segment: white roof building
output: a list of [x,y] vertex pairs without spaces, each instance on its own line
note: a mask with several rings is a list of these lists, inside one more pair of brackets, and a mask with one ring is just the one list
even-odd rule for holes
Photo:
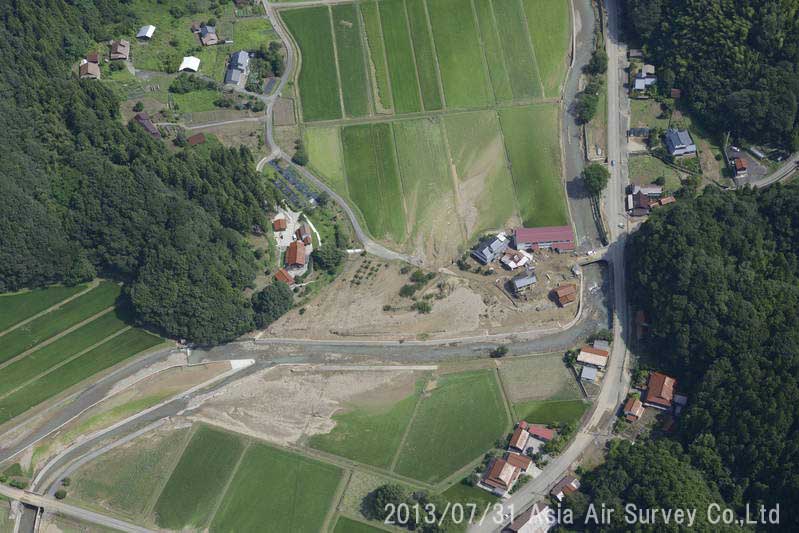
[[181,71],[185,71],[198,72],[200,64],[200,59],[196,57],[192,56],[188,56],[183,58],[183,59],[178,70]]
[[156,27],[152,25],[146,25],[141,27],[136,36],[137,38],[142,39],[151,39],[156,29]]

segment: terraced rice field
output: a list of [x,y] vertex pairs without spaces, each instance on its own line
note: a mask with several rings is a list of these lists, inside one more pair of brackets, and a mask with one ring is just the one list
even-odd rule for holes
[[359,7],[364,23],[364,28],[368,51],[368,65],[373,82],[373,96],[377,112],[386,112],[391,110],[393,106],[386,54],[383,38],[379,11],[376,0],[362,3]]
[[560,88],[565,78],[568,65],[567,56],[570,48],[571,26],[571,14],[569,2],[563,1],[541,0],[521,0],[524,7],[542,83],[546,97],[557,97],[560,93]]
[[402,242],[406,233],[406,224],[402,188],[396,158],[396,152],[390,124],[347,126],[341,132],[344,151],[344,159],[350,196],[355,204],[359,207],[371,232],[380,238],[387,238]]
[[509,217],[519,211],[512,178],[507,163],[498,117],[492,110],[445,116],[444,122],[450,149],[456,172],[461,196],[464,200],[479,207],[469,232],[470,236],[492,229],[501,229],[508,221]]
[[496,20],[502,21],[502,42],[503,52],[510,80],[511,87],[514,98],[521,99],[539,96],[543,93],[538,74],[524,13],[519,0],[493,0],[493,4]]
[[182,529],[187,526],[198,528],[205,526],[212,517],[213,511],[244,450],[244,443],[238,436],[201,425],[192,438],[168,480],[155,505],[156,522],[159,526],[171,529]]
[[364,54],[361,38],[361,24],[355,4],[343,4],[331,7],[334,28],[343,102],[347,116],[354,117],[368,115],[370,110]]
[[299,73],[300,97],[303,119],[308,121],[335,119],[342,117],[338,78],[334,53],[330,14],[327,6],[312,8],[284,11],[281,16],[297,42],[302,54],[302,66]]
[[442,213],[454,208],[454,195],[452,178],[446,163],[448,159],[444,142],[441,120],[421,119],[409,121],[400,121],[393,123],[393,128],[402,180],[402,187],[407,217],[413,224],[412,235],[428,232],[440,231],[439,226],[446,221],[439,218]]
[[305,144],[309,158],[309,165],[326,178],[328,183],[341,194],[348,195],[346,178],[344,170],[343,156],[338,127],[311,127],[304,130]]
[[420,98],[416,67],[414,60],[404,2],[403,0],[380,0],[379,7],[382,29],[390,76],[395,113],[407,113],[422,111]]
[[5,330],[33,316],[86,289],[85,284],[72,287],[56,286],[11,294],[0,294],[0,333]]
[[64,304],[57,309],[39,317],[7,333],[0,338],[0,364],[20,354],[66,329],[85,320],[107,308],[113,306],[122,289],[112,282],[103,282],[92,290]]
[[99,505],[104,508],[132,519],[143,518],[147,507],[168,477],[184,446],[190,430],[187,428],[170,432],[162,438],[153,438],[148,435],[136,438],[129,444],[112,450],[81,468],[72,476],[72,487],[70,491],[70,498],[76,498],[83,503]]
[[522,219],[525,226],[547,226],[568,224],[565,194],[561,180],[560,147],[557,134],[558,128],[558,107],[554,105],[542,104],[522,107],[501,109],[499,115],[516,190]]
[[496,18],[490,1],[476,1],[474,5],[483,45],[483,49],[489,69],[490,79],[493,86],[494,95],[497,102],[504,102],[512,100],[513,96],[510,80],[504,57],[502,46],[498,31],[498,22]]
[[342,475],[340,468],[262,444],[252,444],[245,453],[210,527],[210,531],[226,532],[235,531],[285,531],[315,533],[322,530],[327,512],[331,505]]
[[426,393],[417,411],[396,465],[396,472],[422,481],[433,482],[439,481],[478,457],[493,445],[497,438],[502,437],[509,428],[510,423],[494,372],[490,370],[484,370],[439,376],[435,388]]
[[4,395],[51,368],[123,329],[127,325],[113,312],[109,312],[51,343],[8,365],[0,370],[0,396]]
[[427,4],[433,31],[433,35],[438,57],[446,104],[450,108],[464,108],[487,105],[494,101],[489,82],[484,56],[481,49],[470,0],[436,0]]
[[422,96],[423,104],[425,111],[442,109],[442,101],[439,89],[439,84],[434,46],[430,33],[425,0],[406,0],[406,7],[413,45],[416,64]]
[[421,391],[417,391],[392,405],[378,407],[362,406],[333,416],[336,425],[330,433],[313,436],[308,443],[311,447],[363,463],[385,468],[389,467],[400,443],[419,398]]
[[43,375],[19,390],[0,400],[0,424],[5,422],[21,414],[51,397],[59,394],[89,377],[113,366],[135,355],[160,343],[160,338],[139,329],[130,329],[104,342],[80,356],[63,365],[56,371]]

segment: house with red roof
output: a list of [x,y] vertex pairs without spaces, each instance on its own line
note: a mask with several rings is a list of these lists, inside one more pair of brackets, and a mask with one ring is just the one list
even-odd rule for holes
[[497,458],[492,461],[486,470],[481,481],[482,485],[493,493],[499,496],[504,496],[509,492],[517,480],[521,472],[519,468],[515,466],[505,459],[501,458]]
[[521,421],[514,431],[509,442],[508,449],[522,453],[524,453],[528,446],[528,441],[530,437],[530,434],[527,428],[527,422]]
[[640,399],[632,395],[627,401],[623,409],[623,413],[626,419],[630,422],[634,422],[640,418],[643,414],[645,409]]
[[570,250],[574,250],[574,234],[571,226],[560,226],[529,228],[519,227],[514,230],[514,247],[518,250],[529,250],[536,251],[542,249],[552,249],[559,252]]
[[643,402],[644,405],[653,407],[663,410],[671,410],[677,383],[675,379],[660,372],[654,372],[650,374],[645,398]]
[[293,241],[288,247],[286,253],[286,265],[290,268],[301,268],[305,266],[306,260],[305,245],[300,241]]
[[578,490],[580,486],[579,480],[573,476],[569,475],[561,479],[553,488],[550,493],[558,502],[562,501],[565,496]]
[[275,279],[290,285],[294,284],[294,277],[290,274],[288,272],[285,268],[280,268],[275,274]]
[[277,218],[272,221],[273,229],[275,231],[285,231],[287,228],[287,219],[283,217],[279,218]]
[[532,437],[544,442],[551,441],[555,436],[555,431],[552,429],[540,424],[529,424],[528,431]]

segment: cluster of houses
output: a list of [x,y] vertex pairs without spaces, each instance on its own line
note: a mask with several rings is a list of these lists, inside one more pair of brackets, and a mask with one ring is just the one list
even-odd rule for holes
[[500,497],[509,497],[511,491],[521,475],[530,475],[534,467],[531,458],[528,454],[538,452],[541,446],[555,437],[555,431],[543,425],[537,424],[529,424],[525,421],[519,421],[509,441],[507,450],[501,458],[494,458],[488,465],[478,486]]
[[285,214],[280,213],[272,222],[273,227],[279,248],[285,249],[285,266],[275,273],[275,279],[291,286],[295,283],[295,279],[307,272],[310,255],[313,249],[311,230],[307,222],[295,223]]
[[644,186],[634,185],[630,185],[628,189],[625,203],[627,212],[634,217],[646,216],[655,208],[673,203],[677,200],[672,196],[663,196],[663,187],[656,185],[648,185]]
[[[502,533],[545,533],[557,525],[557,514],[546,501],[542,500],[533,505],[525,511],[515,516],[512,522],[502,529]],[[551,500],[559,505],[567,495],[577,491],[581,485],[579,479],[572,475],[565,475],[550,491]]]
[[[622,415],[627,421],[632,423],[638,420],[643,416],[646,407],[650,407],[671,415],[679,415],[687,403],[687,397],[677,393],[677,383],[676,379],[661,372],[651,372],[643,396],[631,395],[625,403],[622,409]],[[667,420],[668,424],[672,420],[670,416]]]
[[537,283],[533,264],[534,260],[532,252],[540,250],[570,251],[575,249],[574,235],[571,226],[562,226],[531,228],[519,227],[513,230],[512,238],[502,231],[494,237],[484,241],[471,252],[471,257],[483,265],[487,265],[498,260],[508,270],[513,271],[523,268],[523,272],[513,277],[509,284],[513,293],[517,295],[527,288]]
[[648,88],[657,83],[657,78],[655,75],[655,66],[650,64],[644,64],[636,74],[632,82],[633,95],[639,95],[646,92]]
[[[94,51],[87,54],[85,58],[81,60],[78,70],[79,77],[82,79],[100,79],[101,73],[99,64],[101,59],[99,52]],[[128,60],[130,56],[130,42],[125,39],[111,41],[109,53],[109,58],[111,61],[120,60]]]
[[592,383],[597,381],[599,372],[603,372],[607,365],[610,352],[610,347],[609,342],[602,340],[594,340],[592,345],[588,345],[582,346],[577,357],[577,362],[583,366],[580,375],[581,379]]

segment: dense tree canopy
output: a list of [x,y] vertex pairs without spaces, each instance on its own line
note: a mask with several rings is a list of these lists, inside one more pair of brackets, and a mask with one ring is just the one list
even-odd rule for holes
[[[709,187],[697,200],[687,199],[656,213],[630,238],[628,269],[634,306],[646,311],[652,326],[649,348],[659,365],[678,377],[679,389],[690,396],[690,402],[678,434],[694,465],[705,473],[708,483],[716,485],[724,498],[733,505],[761,502],[794,509],[799,503],[799,411],[794,407],[799,399],[799,206],[799,187],[792,185],[760,191],[722,192]],[[797,515],[789,519],[796,526]]]
[[792,142],[795,148],[799,148],[799,130],[797,126],[797,96],[799,92],[799,2],[794,0],[626,0],[627,18],[632,34],[642,41],[650,59],[657,64],[662,88],[680,87],[686,100],[708,125],[733,132],[753,140]]
[[98,273],[126,282],[138,322],[154,326],[166,334],[204,343],[220,342],[239,335],[253,326],[253,311],[242,291],[253,282],[255,272],[254,255],[239,234],[266,223],[262,210],[265,203],[275,198],[255,172],[252,156],[247,149],[214,148],[210,153],[190,152],[170,153],[161,142],[151,138],[137,125],[122,126],[118,99],[103,83],[92,80],[80,81],[70,71],[70,65],[97,40],[120,36],[116,32],[133,24],[124,1],[108,0],[69,2],[62,0],[7,1],[0,4],[0,198],[0,292],[56,282],[75,282]]
[[[642,531],[656,532],[685,531],[715,532],[725,530],[723,526],[709,523],[707,509],[714,503],[722,509],[727,508],[716,488],[705,480],[702,472],[692,466],[689,457],[683,453],[679,444],[669,440],[658,440],[633,444],[627,441],[612,441],[605,464],[586,474],[581,481],[581,490],[566,497],[566,505],[574,511],[574,522],[579,530],[615,532]],[[672,519],[667,523],[662,515],[655,515],[657,522],[643,526],[641,513],[655,508],[690,511],[696,510],[691,528]],[[610,524],[599,513],[603,505],[613,511],[608,513]]]

